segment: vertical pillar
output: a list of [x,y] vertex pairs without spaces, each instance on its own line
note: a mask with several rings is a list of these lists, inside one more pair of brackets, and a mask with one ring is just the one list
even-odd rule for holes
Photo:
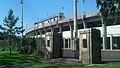
[[84,29],[86,28],[86,24],[84,19],[85,17],[85,15],[83,15],[82,20],[83,25]]
[[30,31],[29,36],[31,39],[32,34]]
[[68,37],[68,48],[70,48],[70,46],[69,42],[70,42]]
[[[74,0],[74,47],[78,46],[77,45],[77,0]],[[76,48],[75,47],[75,49],[76,49]]]
[[47,34],[47,30],[48,29],[44,28],[45,40],[45,50],[47,46],[46,43],[47,45],[47,37],[46,32]]
[[53,36],[54,32],[53,34],[54,30],[54,27],[49,26],[50,32],[51,30],[50,36],[51,34],[50,41],[50,49],[49,54],[48,54],[50,58],[52,58],[53,46]]
[[41,38],[40,42],[40,46],[42,46],[42,40],[41,42],[42,38],[41,40],[42,36],[42,32],[43,31],[39,30],[40,34],[40,40]]
[[40,30],[40,38],[42,38],[42,30]]
[[102,29],[103,33],[102,31],[103,35],[103,50],[107,49],[107,30],[106,23],[101,15],[102,27]]
[[74,42],[73,35],[73,24],[69,22],[68,22],[70,29],[71,34],[70,45],[71,49],[74,49],[73,40]]
[[62,35],[62,25],[59,25],[59,31]]
[[35,38],[38,38],[38,31],[36,29],[35,33],[35,35],[36,33]]
[[50,27],[51,31],[51,40],[50,38],[51,42],[51,46],[50,44],[51,50],[53,50],[53,40],[54,28],[52,27]]
[[47,48],[46,50],[47,44],[46,46],[47,42],[47,38],[46,40],[47,37],[46,32],[47,34],[47,30],[44,26],[43,24],[43,29],[44,27],[43,31],[44,29],[45,39],[45,48],[44,46],[45,53],[45,58],[47,58],[48,52]]
[[63,48],[65,48],[65,38],[63,38]]
[[113,37],[114,36],[110,35],[110,49],[113,50]]

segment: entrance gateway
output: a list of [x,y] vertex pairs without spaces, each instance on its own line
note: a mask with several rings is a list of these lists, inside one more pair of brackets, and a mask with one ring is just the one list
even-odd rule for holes
[[86,29],[82,30],[78,33],[80,33],[79,40],[80,38],[79,45],[80,45],[79,50],[79,60],[84,64],[90,64],[97,63],[101,63],[101,50],[100,39],[101,41],[100,36],[100,31],[99,30],[90,28],[91,29]]
[[[72,56],[70,55],[74,56],[76,54],[78,55],[80,62],[83,62],[81,63],[85,64],[100,63],[101,61],[101,53],[100,38],[100,31],[96,29],[92,29],[91,28],[87,29],[84,29],[79,31],[79,39],[78,50],[74,51],[75,52],[77,53],[74,54],[69,53],[73,51],[70,51],[72,49],[68,49],[66,50],[70,50],[65,53],[70,54],[65,58]],[[60,41],[62,41],[62,37],[61,33],[55,32],[54,31],[52,35],[51,31],[50,33],[47,33],[46,36],[46,49],[48,50],[49,54],[51,57],[52,58],[62,58],[64,57],[63,53],[64,55],[63,51],[64,52],[62,49],[63,42]],[[79,51],[79,52],[78,54],[77,51]]]

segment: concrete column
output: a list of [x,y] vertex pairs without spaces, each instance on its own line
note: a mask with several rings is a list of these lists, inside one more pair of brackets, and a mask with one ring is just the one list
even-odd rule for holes
[[69,42],[70,42],[68,37],[68,48],[70,48],[70,46]]
[[73,35],[73,24],[71,24],[69,23],[70,30],[71,34],[71,39],[70,40],[71,44],[70,42],[71,49],[75,49],[74,48],[73,40],[74,42]]
[[46,50],[47,44],[46,46],[47,42],[47,39],[46,41],[47,36],[46,35],[47,31],[46,27],[45,29],[43,25],[44,30],[43,28],[45,35],[45,45],[44,50],[46,51],[45,56],[46,59],[47,57],[47,48]]
[[63,37],[62,28],[64,26],[60,25],[59,26],[59,32],[61,35],[62,36],[60,43],[61,45],[61,49],[63,45],[63,40],[62,42],[63,38],[62,40]]
[[35,35],[36,33],[35,38],[38,38],[38,33],[36,29],[35,33]]
[[65,48],[65,38],[63,38],[63,48]]
[[83,15],[82,20],[83,25],[84,29],[86,28],[86,24],[84,19],[85,17],[85,15]]
[[[45,45],[46,43],[47,44],[47,40],[46,39],[47,37],[46,32],[47,34],[47,30],[48,29],[44,28],[45,36]],[[48,45],[46,45],[45,49],[47,46]]]
[[62,25],[59,25],[59,31],[62,35]]
[[73,35],[73,28],[74,30],[73,25],[71,22],[73,20],[69,20],[71,21],[68,21],[68,23],[70,30],[71,33],[70,42],[71,49],[74,49],[74,45],[73,40],[74,42]]
[[102,31],[103,35],[103,50],[107,49],[107,30],[106,23],[101,15],[102,28],[103,33]]
[[42,31],[40,29],[40,38],[42,38]]
[[50,26],[49,27],[51,31],[51,35],[50,42],[50,47],[51,53],[49,53],[49,55],[52,59],[53,47],[53,37],[54,27]]
[[[43,31],[39,30],[40,34],[40,38],[42,38],[42,32]],[[42,41],[40,39],[40,46],[42,46]]]
[[110,35],[110,49],[113,50],[113,35]]

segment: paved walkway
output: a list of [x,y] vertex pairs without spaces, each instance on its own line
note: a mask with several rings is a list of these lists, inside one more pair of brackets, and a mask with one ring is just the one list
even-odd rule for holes
[[61,58],[57,59],[53,59],[47,60],[42,60],[37,62],[29,63],[20,63],[13,65],[4,65],[0,66],[0,68],[20,68],[31,67],[32,65],[39,64],[53,64],[65,66],[76,65],[82,65],[81,62],[77,61],[79,60],[73,59],[68,59]]

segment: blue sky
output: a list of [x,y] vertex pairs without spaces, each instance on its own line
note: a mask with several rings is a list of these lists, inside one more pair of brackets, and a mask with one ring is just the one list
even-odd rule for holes
[[[32,27],[34,23],[35,22],[47,17],[48,17],[55,14],[59,12],[64,12],[66,18],[73,17],[73,0],[24,0],[24,27],[25,29],[28,28]],[[20,0],[0,0],[0,26],[3,22],[3,20],[6,15],[8,15],[8,11],[9,9],[13,9],[14,10],[14,14],[15,16],[19,16],[19,20],[17,25],[21,25],[21,22],[20,24],[21,16],[21,9]],[[84,4],[83,6],[82,4],[82,14],[83,12],[85,13],[89,13],[97,10],[96,6],[96,2],[95,1],[97,0],[86,0]],[[82,15],[81,14],[81,3],[80,1],[82,0],[77,0],[79,1],[78,4],[78,16]],[[61,8],[64,7],[64,9]]]

